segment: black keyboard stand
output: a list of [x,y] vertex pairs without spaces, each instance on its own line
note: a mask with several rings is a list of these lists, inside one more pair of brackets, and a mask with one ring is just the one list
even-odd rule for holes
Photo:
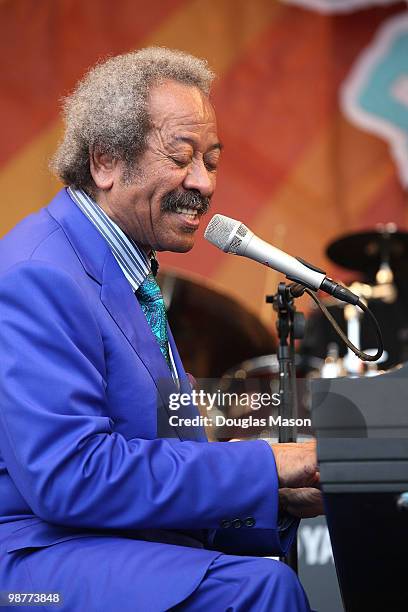
[[320,379],[312,382],[312,422],[318,441],[318,454],[327,520],[341,593],[346,612],[406,612],[408,608],[408,365],[373,378],[358,378]]

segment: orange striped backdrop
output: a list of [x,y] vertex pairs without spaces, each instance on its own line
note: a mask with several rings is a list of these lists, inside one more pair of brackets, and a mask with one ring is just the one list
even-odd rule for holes
[[[385,142],[354,127],[342,116],[338,104],[338,89],[354,61],[384,20],[405,8],[403,4],[360,11],[345,15],[327,16],[270,0],[82,0],[0,0],[1,123],[0,160],[0,191],[2,195],[0,234],[6,233],[20,218],[44,205],[60,186],[47,172],[47,161],[60,135],[61,125],[58,118],[59,98],[70,90],[85,70],[99,58],[152,44],[182,49],[207,58],[218,75],[213,97],[217,112],[221,138],[225,146],[213,210],[244,220],[253,230],[276,245],[337,273],[324,258],[324,246],[335,236],[348,231],[371,227],[377,222],[393,220],[403,227],[408,225],[407,196],[401,186]],[[206,243],[201,234],[193,251],[188,255],[165,254],[161,258],[163,265],[200,277],[238,298],[266,320],[270,316],[263,304],[263,294],[274,289],[279,276],[257,264],[224,255]]]

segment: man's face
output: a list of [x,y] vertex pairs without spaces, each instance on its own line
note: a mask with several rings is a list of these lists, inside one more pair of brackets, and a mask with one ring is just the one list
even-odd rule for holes
[[136,160],[134,176],[129,183],[123,181],[125,168],[122,162],[118,163],[111,188],[103,192],[99,203],[127,234],[148,250],[186,252],[192,248],[202,214],[207,211],[216,183],[216,175],[220,152],[214,109],[207,98],[199,89],[172,81],[168,81],[151,89],[150,97],[150,115],[152,127],[147,138],[146,151]]

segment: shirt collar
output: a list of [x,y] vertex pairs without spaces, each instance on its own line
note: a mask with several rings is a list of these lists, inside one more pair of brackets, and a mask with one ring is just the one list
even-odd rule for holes
[[67,192],[73,201],[93,224],[107,242],[117,262],[134,291],[136,291],[151,271],[151,263],[149,258],[145,252],[139,247],[135,241],[127,236],[121,229],[101,208],[84,190],[68,187]]

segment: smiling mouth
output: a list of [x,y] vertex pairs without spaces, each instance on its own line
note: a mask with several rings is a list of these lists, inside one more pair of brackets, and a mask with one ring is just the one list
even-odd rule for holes
[[196,210],[197,209],[176,207],[175,212],[179,214],[183,214],[186,215],[192,219],[196,219],[199,215],[198,211]]

